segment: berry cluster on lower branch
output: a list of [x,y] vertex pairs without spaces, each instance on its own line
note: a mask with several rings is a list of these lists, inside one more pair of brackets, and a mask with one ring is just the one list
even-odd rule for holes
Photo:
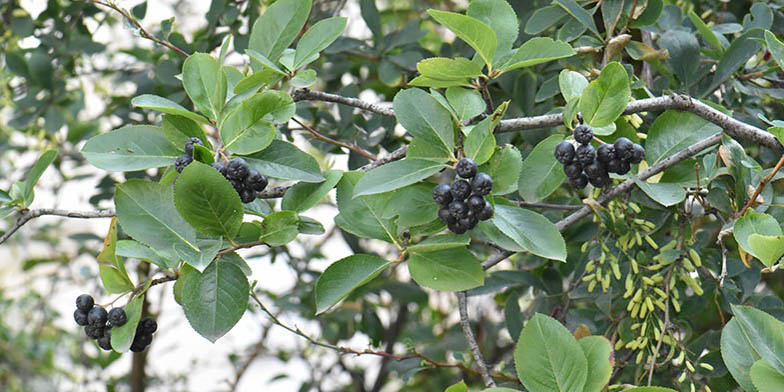
[[480,220],[489,220],[493,215],[493,206],[484,197],[492,192],[493,180],[488,174],[481,172],[477,173],[478,168],[475,162],[468,158],[462,158],[456,166],[457,175],[463,179],[457,179],[451,184],[439,184],[433,190],[433,198],[441,207],[438,213],[440,219],[453,233],[462,234],[474,228]]
[[[107,312],[105,308],[101,306],[95,305],[93,297],[87,294],[82,294],[76,298],[76,309],[74,312],[74,319],[77,324],[84,327],[85,334],[88,338],[96,340],[97,345],[103,350],[110,351],[113,349],[111,344],[112,328],[119,327],[125,325],[128,321],[126,312],[121,308],[114,308]],[[157,329],[157,323],[154,319],[147,317],[138,323],[135,336],[130,348],[131,352],[141,352],[152,343],[152,335]]]

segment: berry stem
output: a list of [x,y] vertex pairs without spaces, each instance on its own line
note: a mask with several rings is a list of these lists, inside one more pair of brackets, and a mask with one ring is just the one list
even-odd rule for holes
[[346,148],[372,161],[379,159],[375,155],[364,149],[355,144],[350,145],[346,143],[333,139],[320,133],[312,127],[302,122],[295,118],[291,120],[298,124],[313,135],[316,139],[339,146],[340,147]]

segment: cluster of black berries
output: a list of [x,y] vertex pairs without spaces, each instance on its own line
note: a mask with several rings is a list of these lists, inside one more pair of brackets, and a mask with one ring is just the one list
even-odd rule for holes
[[185,167],[189,165],[193,160],[193,155],[194,145],[203,145],[203,142],[198,138],[192,137],[185,143],[184,147],[185,153],[177,158],[175,161],[175,169],[180,173],[183,171]]
[[632,164],[641,162],[645,152],[642,146],[632,142],[627,138],[623,137],[619,138],[612,144],[602,144],[597,150],[590,144],[593,138],[593,131],[588,125],[579,125],[575,129],[573,134],[574,138],[580,145],[575,149],[572,143],[564,141],[557,145],[554,152],[555,158],[564,165],[563,169],[572,186],[576,188],[584,188],[589,182],[595,187],[603,187],[612,183],[608,173],[615,173],[621,175],[628,173]]
[[114,308],[107,312],[102,306],[95,306],[93,297],[87,294],[82,294],[76,298],[76,309],[74,313],[74,318],[77,324],[84,327],[85,335],[92,339],[96,339],[99,347],[108,351],[112,350],[111,341],[111,328],[124,325],[127,321],[127,317],[125,311],[121,308]]
[[494,211],[492,205],[483,197],[492,191],[493,181],[487,173],[477,173],[477,164],[469,158],[463,158],[458,163],[456,167],[457,174],[463,179],[457,179],[451,184],[438,184],[433,191],[433,199],[443,207],[438,211],[438,215],[442,222],[446,224],[449,230],[457,234],[462,234],[476,226],[480,220],[489,220],[493,215]]
[[268,178],[262,175],[254,169],[249,168],[245,160],[241,158],[233,158],[225,164],[221,162],[215,162],[210,165],[220,172],[224,177],[230,181],[239,195],[243,203],[250,203],[256,199],[256,193],[264,190],[268,184]]
[[146,317],[138,323],[135,336],[129,349],[133,352],[142,352],[152,343],[152,335],[157,329],[157,323],[152,317]]

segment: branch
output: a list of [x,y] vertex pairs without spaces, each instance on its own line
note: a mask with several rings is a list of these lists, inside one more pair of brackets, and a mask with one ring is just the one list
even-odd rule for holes
[[489,373],[488,369],[471,328],[467,310],[467,305],[466,292],[462,291],[457,293],[458,303],[460,318],[460,324],[464,335],[469,345],[474,358],[476,361],[484,383],[487,388],[496,386],[495,382]]
[[566,205],[562,204],[540,203],[532,203],[520,201],[516,203],[521,207],[534,208],[548,209],[563,210],[578,210],[583,207],[580,205]]
[[777,173],[784,163],[784,156],[783,154],[775,166],[767,176],[761,180],[758,186],[742,209],[735,215],[735,219],[736,219],[744,215],[745,213],[757,199],[759,195],[767,184],[768,184],[775,175]]
[[233,252],[239,249],[244,249],[251,248],[257,246],[264,245],[268,245],[262,241],[254,241],[252,242],[244,243],[233,246],[220,251],[217,253],[216,257],[220,257]]
[[320,101],[337,103],[358,108],[367,111],[386,116],[394,116],[394,112],[392,109],[384,107],[378,104],[371,103],[355,98],[346,97],[334,94],[309,90],[310,89],[299,89],[292,92],[292,97],[295,102],[302,101]]
[[189,57],[189,54],[168,41],[160,39],[151,34],[140,24],[138,20],[131,15],[124,9],[117,5],[113,1],[91,0],[94,4],[110,8],[121,14],[130,24],[137,28],[141,37],[152,41],[158,44],[166,47],[178,54],[184,57]]
[[17,218],[15,222],[0,238],[0,245],[6,241],[22,226],[31,220],[46,215],[51,215],[82,219],[101,218],[113,217],[117,214],[112,210],[84,211],[70,211],[58,209],[37,209],[33,210],[23,210],[21,215]]
[[295,118],[292,118],[292,122],[293,121],[301,126],[306,130],[312,134],[316,139],[342,147],[346,148],[372,161],[379,159],[375,155],[355,144],[351,145],[331,138],[323,135],[316,130],[312,127],[308,125],[301,122]]

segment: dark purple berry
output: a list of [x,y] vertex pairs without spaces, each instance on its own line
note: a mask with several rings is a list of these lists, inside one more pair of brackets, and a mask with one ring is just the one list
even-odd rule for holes
[[574,129],[574,137],[577,142],[584,145],[590,143],[593,138],[593,132],[592,128],[586,125],[581,124]]
[[456,169],[457,173],[460,177],[468,179],[474,177],[477,172],[477,165],[472,159],[468,158],[462,158],[457,164]]
[[97,343],[99,347],[103,349],[103,350],[110,351],[112,350],[111,341],[111,329],[109,328],[105,328],[103,332],[103,335],[97,339]]
[[184,150],[186,154],[191,156],[193,155],[194,145],[202,145],[203,147],[203,143],[199,138],[193,137],[186,142],[184,146]]
[[595,187],[599,188],[604,187],[610,184],[611,180],[609,176],[606,174],[603,176],[595,176],[597,177],[589,176],[588,178],[590,183]]
[[239,194],[242,202],[245,203],[249,203],[253,202],[256,198],[256,195],[254,191],[250,189],[243,189]]
[[482,221],[488,220],[488,219],[492,218],[494,212],[492,204],[490,202],[486,201],[484,206],[482,210],[477,213],[477,218]]
[[631,167],[630,163],[626,161],[618,161],[620,162],[620,166],[619,167],[615,172],[617,174],[622,175],[626,174],[630,171]]
[[85,312],[80,309],[76,309],[74,312],[73,316],[76,323],[81,326],[87,326],[88,324],[88,317],[87,312]]
[[93,297],[87,294],[82,294],[77,297],[76,302],[76,308],[84,312],[88,312],[92,309],[94,305],[94,301]]
[[596,152],[593,146],[589,144],[579,146],[576,150],[576,157],[577,161],[581,163],[584,166],[591,164],[595,160],[596,156]]
[[645,151],[643,147],[641,145],[637,144],[633,144],[633,146],[631,150],[631,157],[627,160],[631,163],[639,163],[644,159]]
[[97,339],[103,336],[105,327],[101,326],[92,325],[88,325],[84,327],[85,333],[90,339]]
[[154,333],[157,329],[157,324],[156,320],[150,317],[146,317],[146,318],[142,320],[139,324],[143,331],[149,334],[150,334]]
[[240,158],[233,158],[228,162],[227,167],[227,176],[231,179],[242,181],[248,176],[249,170],[247,163],[244,159]]
[[441,207],[438,212],[438,216],[442,222],[448,225],[457,223],[457,220],[451,213],[448,207]]
[[184,169],[184,168],[190,164],[193,160],[192,156],[191,156],[187,154],[183,154],[178,157],[175,161],[175,168],[180,174]]
[[619,159],[614,159],[607,162],[606,163],[606,170],[610,173],[618,173],[622,168],[624,161],[623,161]]
[[474,228],[478,222],[478,218],[474,212],[469,210],[465,217],[463,217],[458,220],[458,224],[468,230],[470,230]]
[[556,145],[554,153],[556,160],[562,164],[566,165],[571,163],[574,158],[575,154],[575,148],[569,141],[563,141]]
[[619,137],[621,138],[616,139],[614,143],[614,148],[616,153],[616,157],[617,157],[623,160],[630,160],[633,153],[632,150],[634,148],[634,144],[628,138],[624,137]]
[[453,200],[464,200],[468,198],[471,193],[472,188],[468,181],[464,180],[458,180],[453,183],[451,189]]
[[453,199],[451,192],[451,185],[443,183],[445,184],[440,184],[435,186],[433,190],[433,197],[435,201],[439,204],[443,206],[447,206]]
[[469,209],[467,205],[461,201],[457,200],[450,203],[448,208],[453,217],[460,218],[464,217],[468,213]]
[[472,211],[480,211],[485,205],[485,200],[482,196],[474,195],[473,195],[468,198],[467,202],[469,207]]
[[486,173],[480,172],[472,179],[471,186],[474,194],[481,196],[487,195],[491,193],[493,185],[493,181],[491,177]]
[[96,326],[101,327],[105,326],[108,318],[108,314],[106,310],[102,307],[96,306],[88,312],[88,324],[91,326]]
[[583,168],[585,173],[589,178],[594,177],[601,177],[607,175],[607,171],[603,163],[597,160],[588,165]]
[[220,161],[216,162],[213,162],[210,166],[218,171],[225,176],[226,172],[226,165],[222,162],[218,162]]
[[137,344],[135,340],[130,347],[130,351],[136,353],[143,352],[146,348],[146,346],[143,346],[138,343]]
[[254,169],[250,169],[248,175],[245,180],[245,184],[246,188],[250,189],[257,192],[260,192],[264,190],[268,184],[268,179],[264,176]]
[[581,175],[569,179],[572,186],[577,189],[581,189],[588,185],[589,180],[588,177],[584,174],[579,174]]
[[462,226],[457,223],[449,225],[448,224],[448,229],[454,233],[457,234],[464,234],[467,230],[466,228]]
[[127,321],[127,316],[125,311],[121,308],[112,308],[108,313],[108,321],[112,327],[118,327],[124,325]]
[[602,162],[607,163],[615,159],[616,155],[614,146],[611,144],[601,144],[596,151],[597,153],[597,159]]
[[583,165],[576,161],[569,164],[563,166],[563,170],[565,174],[568,178],[573,178],[580,175],[583,171]]

